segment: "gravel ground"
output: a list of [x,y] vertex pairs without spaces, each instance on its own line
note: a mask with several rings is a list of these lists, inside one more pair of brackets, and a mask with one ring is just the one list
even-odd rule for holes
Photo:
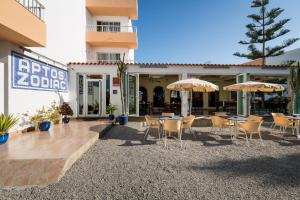
[[229,136],[221,133],[210,134],[207,128],[195,128],[196,136],[185,134],[183,138],[184,149],[180,149],[178,141],[170,140],[167,150],[163,148],[163,143],[154,139],[155,133],[151,134],[146,142],[142,142],[143,133],[139,123],[132,122],[127,126],[116,126],[107,134],[103,140],[99,140],[81,159],[76,162],[59,183],[41,188],[39,187],[0,189],[0,199],[126,199],[228,199],[300,199],[300,141],[291,136],[287,136],[283,139],[279,134],[270,134],[269,130],[264,129],[263,136],[266,145],[262,147],[256,136],[250,146],[246,146],[244,140],[239,139],[232,142]]

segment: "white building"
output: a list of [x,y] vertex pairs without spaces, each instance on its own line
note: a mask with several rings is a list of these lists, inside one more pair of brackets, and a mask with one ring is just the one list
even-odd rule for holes
[[[35,0],[24,1],[16,0],[1,0],[0,5],[0,25],[6,28],[0,30],[0,112],[13,113],[33,112],[42,106],[47,106],[54,100],[58,102],[63,100],[69,102],[75,112],[75,117],[106,117],[106,106],[110,103],[117,105],[119,115],[121,110],[120,91],[117,76],[117,67],[115,61],[120,60],[124,54],[128,66],[127,77],[125,81],[126,107],[128,115],[137,116],[148,114],[158,114],[163,111],[175,110],[177,114],[187,115],[188,97],[186,93],[171,92],[166,89],[166,85],[177,80],[192,77],[197,77],[214,83],[220,86],[220,91],[216,93],[193,93],[193,113],[206,114],[222,109],[243,114],[247,114],[248,100],[243,94],[230,93],[222,90],[223,86],[252,79],[270,81],[280,78],[287,79],[289,70],[275,61],[264,67],[251,63],[238,65],[188,64],[134,63],[134,50],[138,48],[138,41],[137,28],[132,26],[132,20],[138,20],[138,0],[75,0],[53,1],[42,0],[42,5]],[[27,73],[26,83],[18,73]],[[24,47],[29,48],[38,54],[25,50]],[[290,57],[297,57],[297,52]],[[47,67],[51,68],[48,75]],[[23,63],[29,63],[25,68]],[[65,82],[69,83],[64,87]]]

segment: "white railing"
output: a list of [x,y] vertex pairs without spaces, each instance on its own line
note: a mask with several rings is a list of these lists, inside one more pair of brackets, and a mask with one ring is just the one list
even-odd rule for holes
[[16,2],[17,2],[22,5],[22,6],[33,14],[41,20],[44,20],[44,13],[45,7],[37,0],[16,0]]
[[133,26],[125,26],[109,25],[87,25],[86,27],[86,31],[89,32],[137,32],[137,28]]

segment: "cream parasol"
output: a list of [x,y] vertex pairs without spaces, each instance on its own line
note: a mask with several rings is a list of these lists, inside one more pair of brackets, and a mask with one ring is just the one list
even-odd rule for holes
[[178,81],[168,85],[167,88],[167,89],[177,91],[182,91],[199,92],[214,92],[219,90],[219,87],[216,85],[207,81],[202,80],[194,78],[190,78],[192,79],[186,79]]
[[250,93],[253,92],[266,92],[270,93],[275,92],[280,92],[285,90],[284,86],[280,84],[266,83],[262,82],[248,81],[247,82],[239,83],[231,85],[222,88],[226,91],[246,92]]
[[283,91],[286,89],[280,84],[267,83],[261,82],[249,81],[247,82],[239,83],[227,86],[223,88],[226,91],[232,91],[241,92],[239,91],[248,92],[271,92],[278,92]]
[[[168,85],[167,88],[167,89],[175,91],[188,91],[192,96],[192,92],[214,92],[219,90],[219,87],[216,85],[207,81],[202,80],[194,78],[190,78],[192,79],[186,79],[178,81]],[[189,106],[190,112],[191,114],[191,97],[190,99]]]

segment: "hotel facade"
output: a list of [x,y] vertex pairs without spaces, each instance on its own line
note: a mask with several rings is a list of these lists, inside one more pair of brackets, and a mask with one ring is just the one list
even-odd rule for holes
[[[121,101],[116,62],[125,55],[125,61],[128,65],[125,81],[126,112],[131,116],[155,115],[165,111],[174,111],[178,114],[187,115],[188,111],[188,93],[171,91],[166,89],[167,85],[178,80],[194,77],[215,83],[220,87],[220,91],[215,93],[194,93],[192,97],[192,113],[199,114],[209,114],[216,111],[238,112],[245,115],[249,113],[250,95],[246,94],[223,91],[223,87],[238,82],[244,82],[248,80],[272,81],[279,80],[288,83],[289,69],[281,64],[284,60],[300,60],[300,52],[296,51],[277,58],[271,58],[267,60],[267,66],[263,67],[254,62],[239,65],[233,64],[198,64],[158,63],[135,63],[134,52],[138,47],[138,29],[132,25],[132,20],[138,20],[138,0],[65,0],[58,3],[51,1],[41,1],[3,0],[0,4],[0,93],[0,112],[7,113],[16,113],[33,112],[42,106],[48,106],[53,100],[57,102],[68,101],[74,110],[74,117],[107,117],[106,106],[111,103],[118,106],[116,114],[120,114],[121,108]],[[280,107],[266,104],[267,111],[276,111]],[[286,110],[287,103],[281,103],[280,109]],[[282,97],[275,96],[269,99],[276,101]],[[265,96],[259,96],[263,102]],[[300,103],[295,106],[299,107]]]

